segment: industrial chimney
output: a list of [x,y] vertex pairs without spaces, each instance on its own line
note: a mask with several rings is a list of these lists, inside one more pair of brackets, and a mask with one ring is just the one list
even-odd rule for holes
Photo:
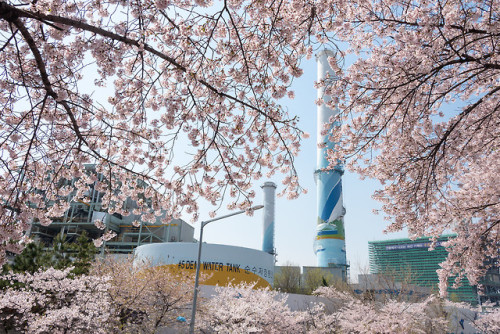
[[[317,213],[318,217],[317,221],[316,234],[314,245],[314,251],[317,256],[317,261],[318,267],[341,267],[344,277],[347,269],[345,246],[344,218],[345,210],[343,206],[341,178],[343,174],[343,166],[339,164],[333,168],[329,168],[329,163],[327,160],[327,150],[335,150],[335,144],[329,140],[329,133],[332,131],[337,131],[340,124],[332,124],[327,134],[322,134],[322,130],[330,123],[330,118],[338,114],[338,109],[333,110],[327,107],[325,103],[330,101],[330,97],[326,95],[324,87],[318,88],[318,99],[322,99],[324,103],[317,107],[318,116],[317,121],[317,168],[315,172],[315,177],[317,189]],[[334,52],[327,50],[323,50],[316,55],[318,70],[318,81],[327,80],[335,80],[335,76],[328,62],[328,57],[335,57]]]
[[274,239],[274,234],[275,204],[275,196],[276,184],[272,182],[265,182],[261,187],[264,193],[264,203],[263,226],[263,244],[262,249],[263,251],[271,254],[275,254]]

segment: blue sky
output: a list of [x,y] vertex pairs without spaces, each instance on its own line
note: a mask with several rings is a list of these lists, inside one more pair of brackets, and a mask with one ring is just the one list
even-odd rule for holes
[[[288,200],[284,198],[276,198],[275,211],[275,245],[277,253],[277,264],[282,265],[288,262],[303,266],[316,266],[316,258],[313,252],[313,242],[317,218],[316,209],[316,190],[313,173],[316,168],[316,106],[314,102],[317,94],[313,86],[316,76],[316,60],[303,61],[304,75],[294,82],[295,99],[291,100],[285,98],[281,101],[291,115],[299,115],[301,128],[310,134],[310,138],[303,141],[302,150],[296,160],[296,167],[302,184],[309,192],[295,200]],[[343,187],[344,205],[346,209],[345,224],[347,258],[351,266],[351,279],[356,280],[357,274],[368,270],[368,241],[407,237],[405,232],[386,234],[382,233],[387,224],[382,215],[374,215],[371,210],[380,208],[380,204],[370,197],[379,186],[378,180],[360,180],[358,175],[346,171],[343,178]],[[218,243],[260,249],[262,245],[262,211],[256,211],[253,217],[241,215],[215,222],[206,227],[204,233],[204,241],[211,243]],[[256,203],[262,203],[262,191],[259,187],[268,179],[263,179],[255,183]],[[208,219],[208,213],[213,208],[201,205],[200,220]],[[277,176],[270,181],[275,182],[280,190],[281,180]],[[195,223],[195,237],[199,235],[199,223]],[[222,215],[226,213],[222,208],[217,214]]]

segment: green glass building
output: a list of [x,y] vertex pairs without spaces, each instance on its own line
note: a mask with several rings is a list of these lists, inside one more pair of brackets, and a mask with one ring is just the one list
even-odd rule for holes
[[[415,240],[407,239],[398,239],[382,241],[375,241],[369,242],[369,251],[370,273],[375,274],[381,274],[393,278],[397,281],[404,282],[408,284],[430,288],[432,292],[438,293],[438,277],[436,270],[440,268],[439,264],[445,260],[448,254],[442,243],[453,237],[453,235],[444,235],[438,239],[433,250],[429,250],[431,243],[430,238],[420,238]],[[478,296],[476,287],[470,285],[466,278],[462,282],[462,286],[456,289],[451,288],[454,279],[449,281],[448,298],[455,301],[467,302],[473,304],[478,304]]]

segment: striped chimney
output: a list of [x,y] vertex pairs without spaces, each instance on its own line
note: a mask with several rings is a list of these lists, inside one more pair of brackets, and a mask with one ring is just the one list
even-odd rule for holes
[[[344,227],[344,220],[345,210],[343,206],[342,191],[342,183],[341,178],[343,174],[343,166],[339,164],[333,168],[329,168],[329,163],[326,158],[327,154],[327,150],[335,150],[335,144],[329,140],[329,133],[336,131],[340,124],[332,124],[327,134],[322,135],[322,131],[326,125],[330,123],[330,118],[338,114],[339,110],[336,108],[333,110],[329,108],[324,103],[317,107],[318,118],[317,119],[317,168],[315,172],[315,177],[317,189],[317,216],[316,235],[314,245],[314,251],[317,256],[317,263],[319,267],[346,266],[345,238]],[[335,76],[328,62],[328,57],[335,57],[335,54],[329,50],[323,50],[316,55],[318,67],[318,81],[327,80],[335,80]],[[326,102],[330,101],[330,97],[325,94],[325,87],[318,88],[318,98]]]

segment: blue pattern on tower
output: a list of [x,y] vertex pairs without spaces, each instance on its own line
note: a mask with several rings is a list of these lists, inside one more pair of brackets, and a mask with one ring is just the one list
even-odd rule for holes
[[[335,150],[335,144],[329,140],[329,134],[341,125],[337,122],[333,123],[325,136],[321,133],[325,125],[330,122],[330,117],[338,114],[338,109],[332,110],[324,104],[318,106],[318,129],[317,140],[318,146],[317,169],[315,173],[315,177],[317,186],[317,210],[318,218],[314,246],[314,250],[317,256],[317,263],[319,267],[343,266],[347,266],[345,246],[344,217],[345,213],[342,196],[342,183],[343,167],[339,164],[333,168],[329,168],[329,163],[327,159],[327,150]],[[331,69],[328,63],[328,57],[335,57],[332,51],[324,50],[317,55],[318,69],[318,81],[325,80],[334,80],[335,78]],[[325,95],[324,88],[318,89],[318,98],[326,102],[330,101],[330,97]]]

